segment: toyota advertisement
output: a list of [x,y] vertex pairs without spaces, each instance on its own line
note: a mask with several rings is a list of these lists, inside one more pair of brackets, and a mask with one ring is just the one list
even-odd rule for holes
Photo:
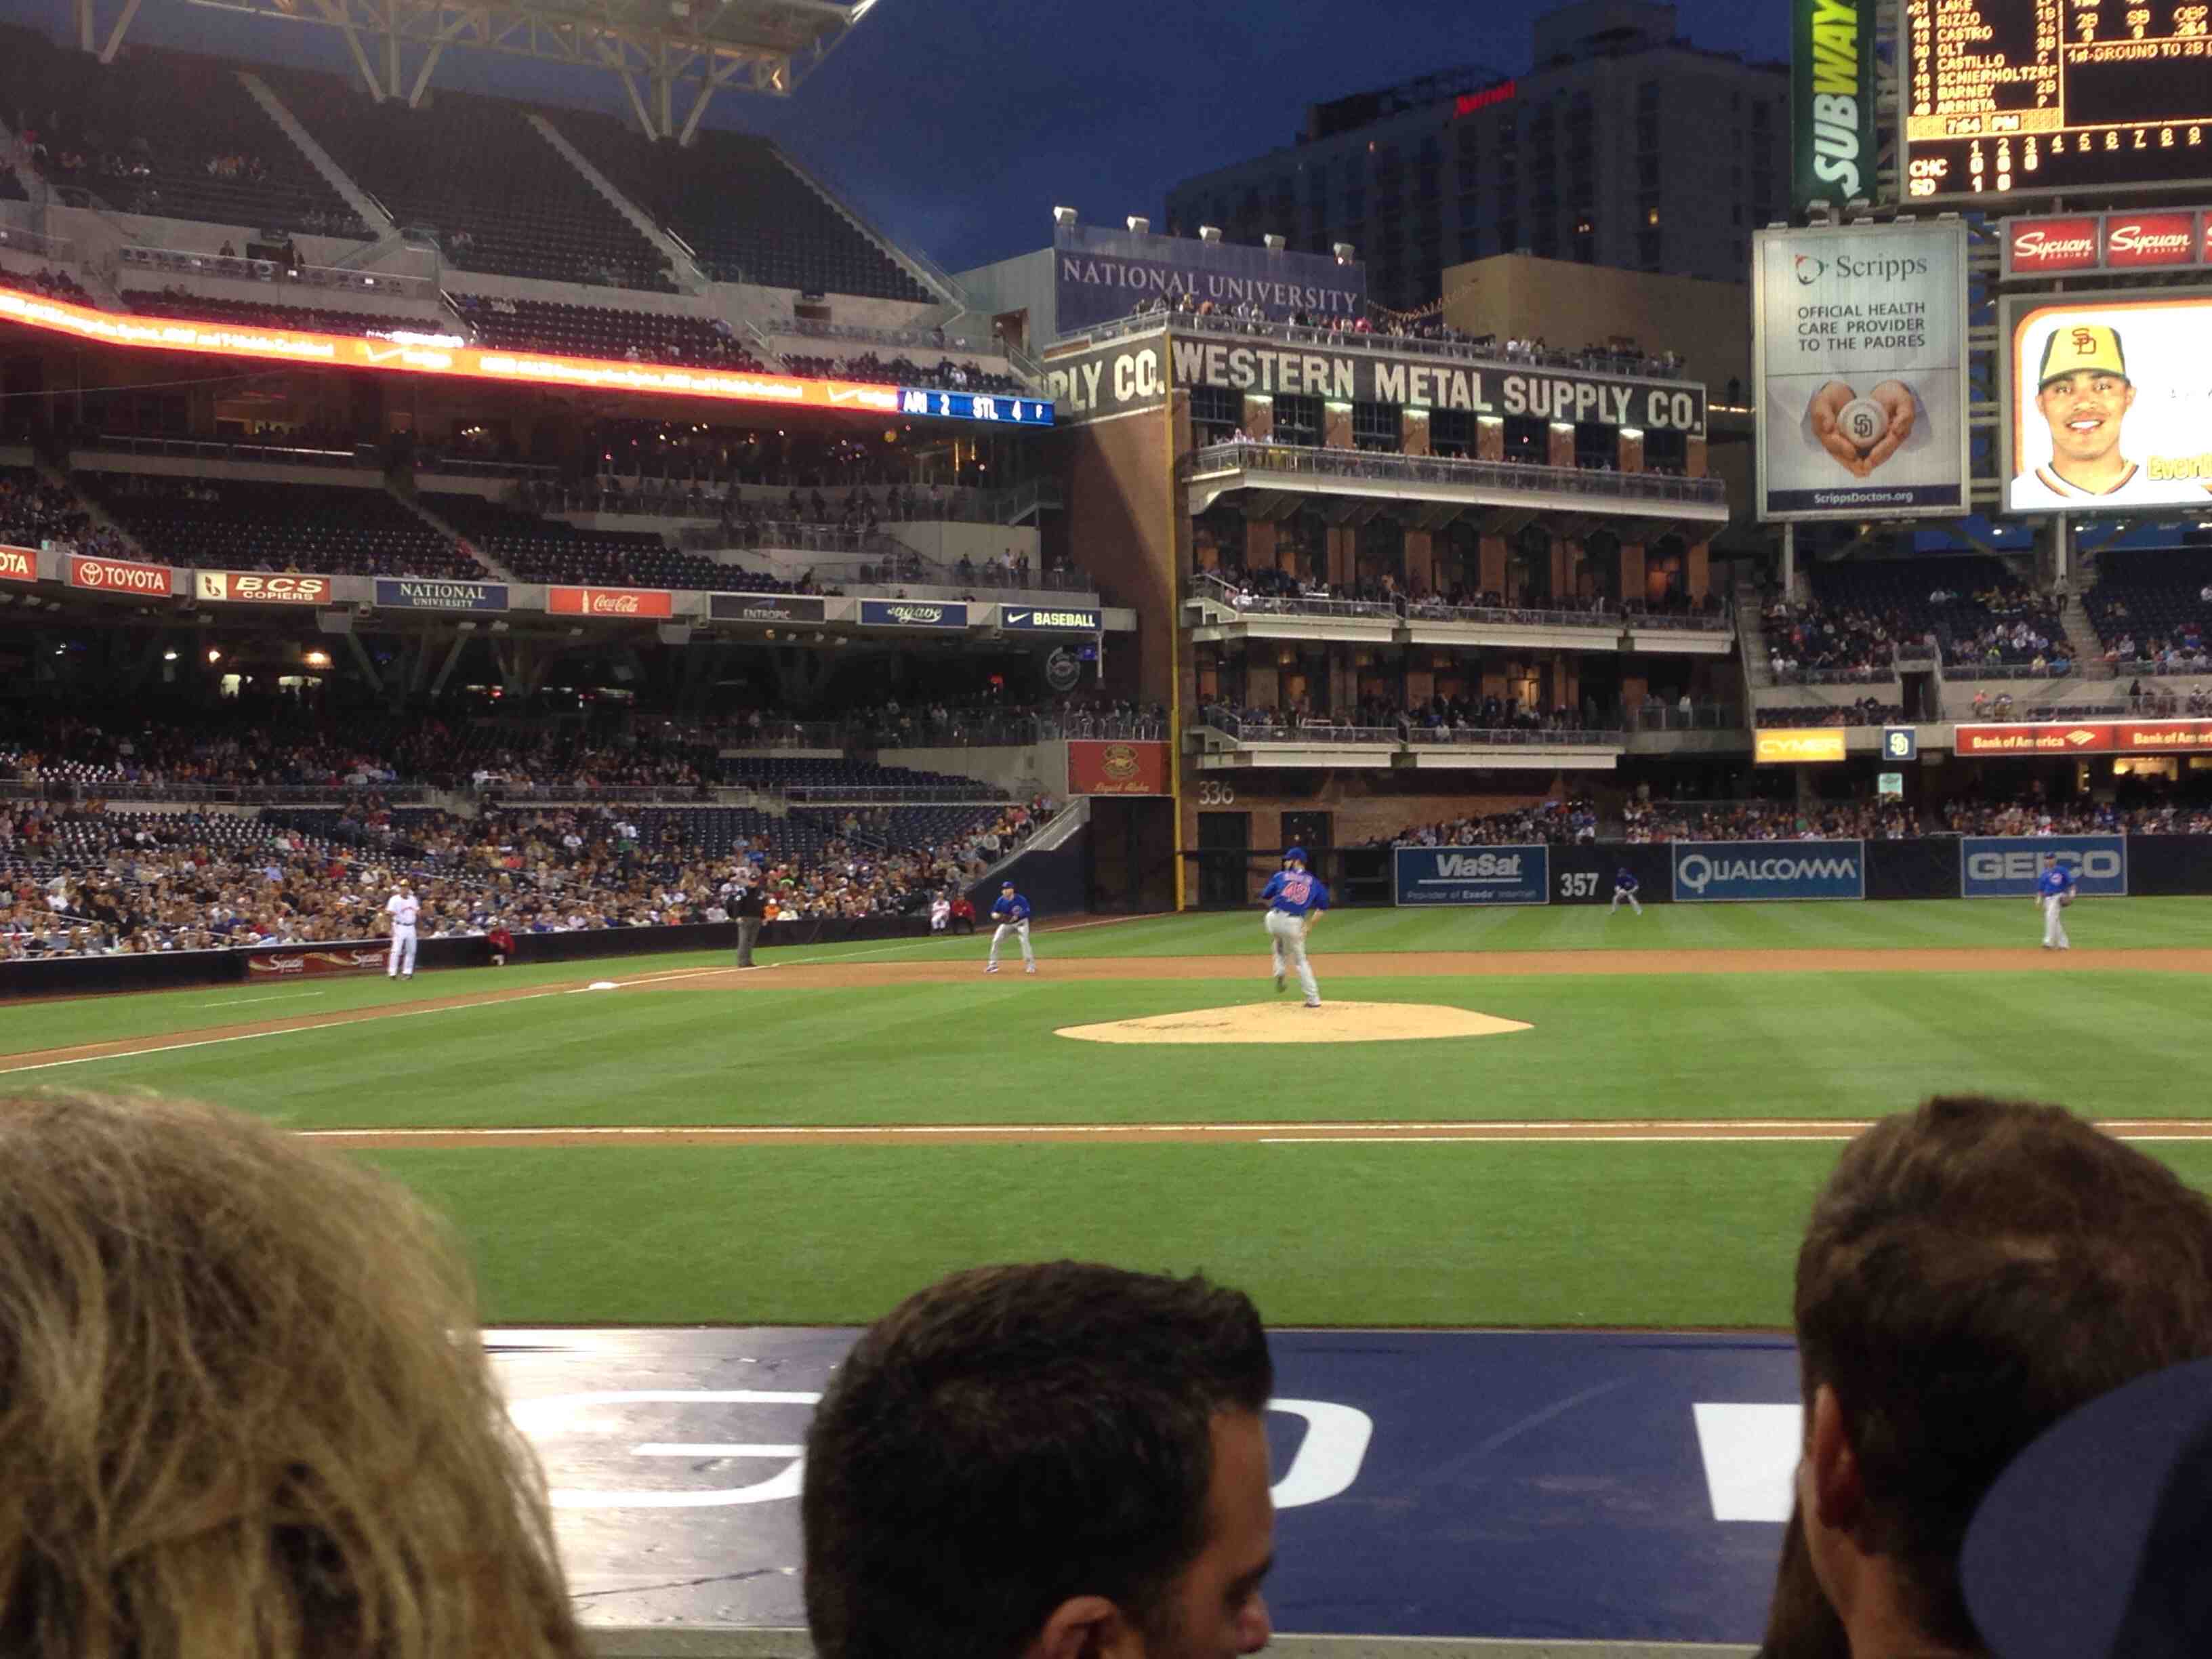
[[1965,507],[1969,469],[1967,434],[1966,237],[1962,223],[1766,230],[1755,233],[1753,271],[1759,516],[1764,520],[1800,520],[1955,514]]
[[1507,906],[1546,904],[1550,902],[1549,847],[1542,845],[1446,848],[1397,848],[1393,854],[1394,902],[1400,906]]
[[36,552],[32,550],[11,546],[0,546],[0,580],[21,581],[33,581],[37,580]]
[[2078,894],[2087,896],[2124,896],[2128,890],[2126,837],[2117,834],[2020,837],[1961,837],[1961,893],[1966,898],[2033,897],[2045,855],[2051,854],[2076,877]]
[[169,567],[115,559],[72,555],[66,562],[67,580],[71,586],[85,589],[136,596],[169,598],[174,591],[174,576]]
[[1865,898],[1866,854],[1864,842],[1856,840],[1755,842],[1677,842],[1673,843],[1673,898],[1676,902],[1824,900],[1856,900]]
[[2091,514],[2168,508],[2203,512],[2212,507],[2212,293],[2201,289],[2088,290],[2048,298],[2008,297],[2002,306],[2005,506],[2014,513]]

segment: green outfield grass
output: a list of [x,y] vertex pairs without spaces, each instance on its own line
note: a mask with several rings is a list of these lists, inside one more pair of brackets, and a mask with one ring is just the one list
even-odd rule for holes
[[[1654,907],[1642,918],[1587,909],[1342,912],[1315,935],[1325,995],[1454,1005],[1528,1022],[1528,1032],[1437,1042],[1268,1048],[1099,1046],[1054,1037],[1057,1027],[1274,997],[1255,915],[1116,921],[1041,935],[1045,974],[832,990],[781,984],[772,969],[739,989],[637,984],[596,994],[570,988],[726,965],[720,953],[424,975],[406,986],[376,978],[99,998],[0,1008],[0,1054],[131,1036],[167,1040],[166,1051],[14,1073],[9,1085],[151,1089],[227,1102],[300,1127],[669,1125],[1874,1117],[1948,1089],[2034,1096],[2106,1117],[2211,1116],[2193,1082],[2212,1043],[2212,1005],[2197,977],[2068,963],[2061,972],[1881,973],[1880,952],[1901,946],[2033,946],[2036,917],[2027,903]],[[503,1322],[855,1320],[959,1262],[1063,1252],[1213,1271],[1254,1289],[1272,1319],[1291,1323],[1777,1324],[1785,1317],[1789,1253],[1833,1144],[1598,1144],[624,1147],[392,1151],[372,1155],[453,1214],[483,1267],[490,1316]],[[1715,947],[1864,951],[1866,971],[1702,975],[1516,975],[1513,951]],[[2196,945],[2212,930],[2212,902],[2135,899],[2078,906],[2069,918],[2077,945],[2124,949]],[[1498,951],[1477,973],[1329,979],[1333,957],[1413,950]],[[1216,978],[1055,979],[1050,963],[1073,957],[1203,957]],[[772,962],[979,960],[979,940],[779,950]],[[231,1041],[226,1025],[388,1006],[394,1017]],[[487,990],[535,992],[524,1000],[430,1012],[398,1005]],[[2193,1180],[2212,1185],[2212,1144],[2160,1146]]]

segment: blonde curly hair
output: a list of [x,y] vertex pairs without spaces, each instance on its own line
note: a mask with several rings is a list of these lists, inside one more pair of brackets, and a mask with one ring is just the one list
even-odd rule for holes
[[0,1652],[26,1659],[577,1659],[583,1652],[557,1564],[539,1473],[503,1410],[479,1344],[471,1278],[448,1231],[392,1180],[236,1112],[170,1100],[54,1094],[0,1099]]

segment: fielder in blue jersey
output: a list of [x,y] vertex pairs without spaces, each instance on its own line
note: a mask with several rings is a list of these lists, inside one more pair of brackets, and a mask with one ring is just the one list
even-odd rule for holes
[[1025,964],[1025,972],[1034,975],[1037,969],[1030,939],[1030,906],[1026,899],[1018,895],[1012,880],[1003,883],[1000,895],[989,915],[997,925],[990,945],[985,973],[998,973],[1000,946],[1011,930],[1016,934]]
[[1624,866],[1617,870],[1608,915],[1615,911],[1625,899],[1639,916],[1642,909],[1638,896],[1639,883],[1632,871]]
[[1261,901],[1269,906],[1263,922],[1271,937],[1274,981],[1279,993],[1285,988],[1286,963],[1296,969],[1307,1007],[1321,1006],[1317,984],[1308,958],[1305,941],[1319,914],[1330,907],[1328,889],[1306,869],[1306,849],[1294,846],[1285,854],[1285,868],[1273,875],[1262,890]]
[[2070,945],[2060,919],[2061,910],[2072,903],[2077,883],[2073,872],[2057,862],[2056,854],[2045,853],[2035,890],[2035,899],[2045,915],[2043,949],[2069,950]]

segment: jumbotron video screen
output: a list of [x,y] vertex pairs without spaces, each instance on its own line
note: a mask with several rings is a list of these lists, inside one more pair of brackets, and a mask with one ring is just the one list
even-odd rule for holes
[[2034,198],[2090,188],[2188,186],[2212,179],[2212,3],[2205,0],[1905,0],[1904,131],[1901,160],[1905,198],[1923,201]]

